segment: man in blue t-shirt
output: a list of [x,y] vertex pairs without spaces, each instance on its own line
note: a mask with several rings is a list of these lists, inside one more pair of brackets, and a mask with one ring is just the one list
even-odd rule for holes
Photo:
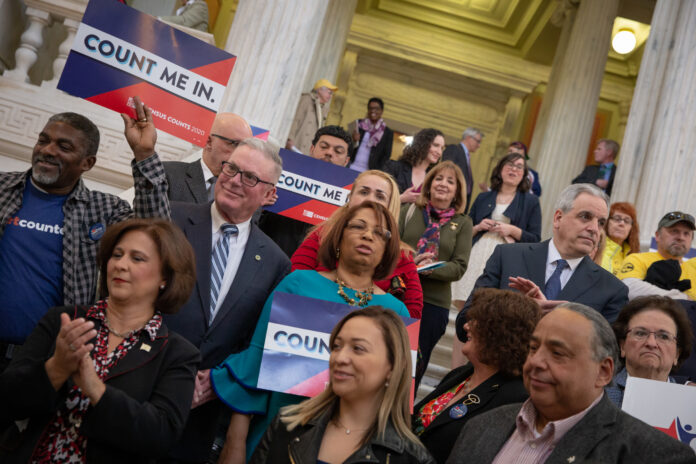
[[99,240],[109,225],[135,215],[142,217],[169,217],[169,203],[166,196],[167,184],[162,164],[154,151],[156,134],[150,110],[135,97],[137,121],[124,114],[125,134],[135,158],[132,162],[136,194],[133,209],[123,200],[113,195],[88,190],[80,177],[94,166],[100,138],[98,129],[88,118],[72,112],[53,115],[40,133],[32,154],[32,168],[26,172],[0,173],[0,329],[0,373],[8,363],[17,345],[21,345],[48,308],[57,305],[85,305],[95,302],[97,276],[96,257]]

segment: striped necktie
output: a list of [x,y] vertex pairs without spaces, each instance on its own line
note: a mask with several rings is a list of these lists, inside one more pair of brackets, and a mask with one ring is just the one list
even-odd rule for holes
[[234,224],[225,223],[220,227],[221,235],[214,247],[212,252],[211,267],[210,293],[211,298],[210,303],[210,317],[209,322],[211,325],[216,313],[217,302],[220,291],[228,257],[230,236],[238,234],[238,229]]

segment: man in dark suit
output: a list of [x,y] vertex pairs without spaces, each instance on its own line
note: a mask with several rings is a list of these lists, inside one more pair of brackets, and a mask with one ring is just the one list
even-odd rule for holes
[[582,173],[572,181],[573,184],[582,183],[588,183],[596,185],[604,191],[607,195],[611,195],[611,192],[616,172],[616,166],[614,162],[619,150],[619,145],[616,141],[608,139],[600,139],[593,153],[597,165],[586,166]]
[[467,184],[467,199],[466,210],[468,211],[473,188],[473,178],[470,161],[471,163],[470,155],[477,151],[484,135],[480,130],[470,127],[463,131],[461,143],[447,146],[443,153],[442,160],[450,160],[459,166],[463,173]]
[[213,200],[214,185],[220,173],[223,161],[227,161],[240,141],[252,136],[252,131],[248,123],[238,115],[231,113],[220,113],[215,118],[205,146],[202,151],[201,159],[191,162],[172,161],[163,163],[169,187],[168,194],[170,201],[179,201],[203,204]]
[[197,376],[191,413],[182,437],[171,453],[176,462],[204,462],[209,456],[222,406],[210,385],[209,370],[225,359],[230,354],[247,348],[264,303],[271,291],[290,270],[290,260],[251,220],[253,213],[275,193],[275,185],[282,170],[282,163],[278,155],[278,149],[261,140],[249,138],[239,142],[235,151],[224,165],[215,188],[215,201],[211,204],[172,203],[172,220],[183,229],[196,254],[197,283],[190,299],[177,314],[165,317],[168,327],[185,337],[200,349],[202,359]]
[[[550,310],[563,301],[571,301],[584,304],[598,310],[610,323],[615,320],[620,310],[628,301],[628,288],[614,276],[596,264],[587,256],[597,244],[600,232],[608,217],[608,197],[598,188],[589,184],[576,184],[568,187],[560,194],[553,220],[553,239],[536,244],[524,243],[504,244],[497,247],[487,262],[484,271],[475,284],[475,288],[484,287],[505,289],[514,288],[536,299],[543,310]],[[455,322],[459,339],[464,340],[463,328],[467,307],[466,305]]]
[[591,308],[577,303],[565,303],[543,317],[538,324],[532,337],[529,354],[523,368],[523,381],[531,397],[525,403],[503,406],[471,419],[465,424],[449,457],[447,463],[489,463],[498,464],[518,461],[555,463],[594,462],[634,462],[693,463],[696,459],[691,448],[618,409],[604,394],[603,387],[612,381],[614,367],[618,361],[618,347],[612,330],[607,321]]

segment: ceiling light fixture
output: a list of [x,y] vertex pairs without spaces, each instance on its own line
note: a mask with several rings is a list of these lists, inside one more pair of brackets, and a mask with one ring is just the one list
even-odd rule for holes
[[626,29],[620,29],[612,39],[612,47],[617,53],[622,54],[627,54],[634,50],[636,46],[636,39],[635,35],[632,30]]

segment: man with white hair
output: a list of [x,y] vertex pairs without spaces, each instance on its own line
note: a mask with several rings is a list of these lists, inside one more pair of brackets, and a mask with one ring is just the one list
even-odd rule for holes
[[481,131],[473,127],[469,127],[463,132],[461,142],[458,144],[447,146],[443,153],[442,160],[450,160],[454,162],[458,165],[464,174],[467,186],[467,201],[466,210],[468,211],[474,183],[471,167],[471,160],[470,155],[477,151],[484,135]]
[[[620,310],[628,301],[628,289],[620,280],[593,262],[588,256],[597,243],[608,215],[608,197],[596,186],[589,184],[574,184],[563,190],[559,197],[553,219],[553,238],[540,243],[516,243],[499,245],[488,260],[483,273],[476,282],[475,288],[482,287],[518,290],[537,300],[543,310],[550,310],[563,302],[570,301],[584,304],[598,311],[611,323],[616,319]],[[466,340],[463,328],[467,304],[457,318],[456,328],[459,339]]]

